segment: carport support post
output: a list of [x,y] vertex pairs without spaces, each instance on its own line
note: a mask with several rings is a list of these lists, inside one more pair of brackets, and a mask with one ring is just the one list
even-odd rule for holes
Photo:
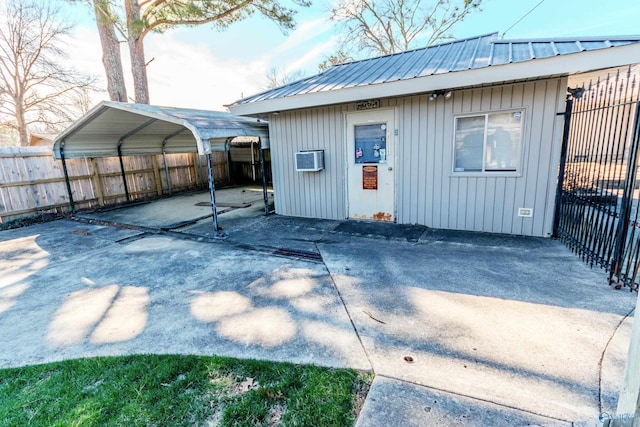
[[267,183],[265,170],[266,170],[265,164],[264,151],[260,138],[258,138],[258,142],[260,158],[260,163],[262,179],[263,191],[263,196],[265,207],[265,216],[269,216],[269,203],[268,198]]
[[69,202],[71,209],[72,214],[75,213],[75,208],[74,203],[71,186],[65,159],[64,150],[65,141],[63,140],[60,145],[60,155],[62,163],[66,186],[68,192],[69,198]]
[[197,153],[196,156],[197,156],[198,170],[199,184],[202,189],[204,187],[204,183],[202,175],[202,159],[199,153]]
[[208,173],[208,180],[211,202],[213,223],[214,227],[214,231],[217,233],[219,229],[218,224],[218,220],[216,203],[215,198],[215,190],[213,172],[212,165],[211,154],[210,152],[206,154]]
[[117,149],[118,147],[118,154],[121,170],[122,177],[123,181],[125,194],[127,202],[128,201],[130,201],[130,197],[128,189],[128,187],[126,179],[126,174],[124,166],[121,148],[121,143],[119,143]]
[[166,179],[168,192],[169,195],[172,195],[172,191],[170,178],[169,169],[167,163],[167,159],[165,149],[164,151],[164,147],[162,153]]

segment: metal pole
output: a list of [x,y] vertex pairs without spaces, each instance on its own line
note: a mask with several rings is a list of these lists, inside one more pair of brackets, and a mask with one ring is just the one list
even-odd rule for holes
[[564,122],[563,135],[561,149],[559,171],[556,191],[554,216],[552,238],[558,238],[559,232],[559,226],[562,197],[565,175],[565,174],[570,128],[571,120],[571,115],[573,107],[573,99],[569,94],[567,97],[565,110],[564,114]]
[[169,169],[167,163],[166,153],[164,147],[163,148],[162,153],[166,179],[167,183],[168,193],[170,195],[172,195],[172,191],[170,178]]
[[225,145],[227,162],[227,180],[228,184],[232,184],[231,163],[230,145],[233,138],[227,138]]
[[118,147],[118,154],[121,170],[122,177],[123,181],[125,194],[127,202],[128,201],[130,201],[130,196],[128,191],[128,187],[126,179],[126,175],[124,166],[121,148],[121,144],[119,144]]
[[65,141],[62,141],[60,145],[60,155],[62,163],[64,176],[69,197],[69,202],[71,209],[72,214],[75,213],[75,209],[73,197],[67,168],[64,153],[64,149]]
[[266,170],[265,165],[264,150],[262,147],[260,138],[258,139],[260,159],[260,163],[262,179],[263,192],[263,196],[265,207],[265,216],[268,216],[270,212],[269,208],[269,204],[267,187]]
[[215,196],[215,190],[213,173],[211,157],[211,152],[206,154],[208,173],[208,180],[211,202],[212,212],[214,231],[217,233],[219,229],[217,212]]
[[199,172],[198,177],[199,175],[199,184],[200,188],[204,188],[204,183],[202,171],[202,159],[200,154],[198,152],[197,155]]
[[180,129],[163,139],[162,146],[162,151],[165,174],[166,182],[167,180],[168,195],[172,195],[172,191],[170,179],[169,169],[167,164],[166,151],[166,145],[169,139],[173,138],[178,135],[185,131],[187,129]]

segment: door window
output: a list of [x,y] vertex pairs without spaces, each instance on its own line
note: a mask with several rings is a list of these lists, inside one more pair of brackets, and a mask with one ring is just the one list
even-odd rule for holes
[[387,131],[387,127],[386,123],[378,123],[376,124],[354,125],[354,137],[355,145],[354,158],[356,164],[371,164],[386,163],[386,155],[387,143],[386,139]]

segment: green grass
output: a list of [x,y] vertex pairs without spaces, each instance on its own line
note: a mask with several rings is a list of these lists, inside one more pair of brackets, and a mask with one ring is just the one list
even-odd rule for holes
[[345,369],[332,369],[313,366],[211,357],[163,355],[139,355],[135,356],[82,359],[13,369],[0,370],[0,426],[199,426],[212,425],[235,426],[345,426],[352,425],[372,378],[371,374]]

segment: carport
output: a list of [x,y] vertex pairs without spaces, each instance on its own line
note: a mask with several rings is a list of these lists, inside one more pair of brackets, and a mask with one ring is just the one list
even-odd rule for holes
[[[219,231],[215,192],[211,153],[217,151],[228,151],[230,142],[237,137],[253,137],[258,138],[260,149],[260,163],[263,173],[263,192],[265,203],[265,214],[269,211],[268,203],[267,184],[264,178],[264,150],[269,148],[268,122],[257,119],[235,116],[228,113],[203,110],[199,110],[116,102],[102,102],[57,136],[54,140],[53,154],[55,158],[61,160],[71,207],[74,212],[74,201],[65,159],[75,158],[118,157],[127,201],[130,200],[123,160],[123,156],[145,155],[165,155],[175,153],[197,153],[205,156],[207,161],[208,183],[211,200],[214,231]],[[165,174],[169,174],[165,163]]]

